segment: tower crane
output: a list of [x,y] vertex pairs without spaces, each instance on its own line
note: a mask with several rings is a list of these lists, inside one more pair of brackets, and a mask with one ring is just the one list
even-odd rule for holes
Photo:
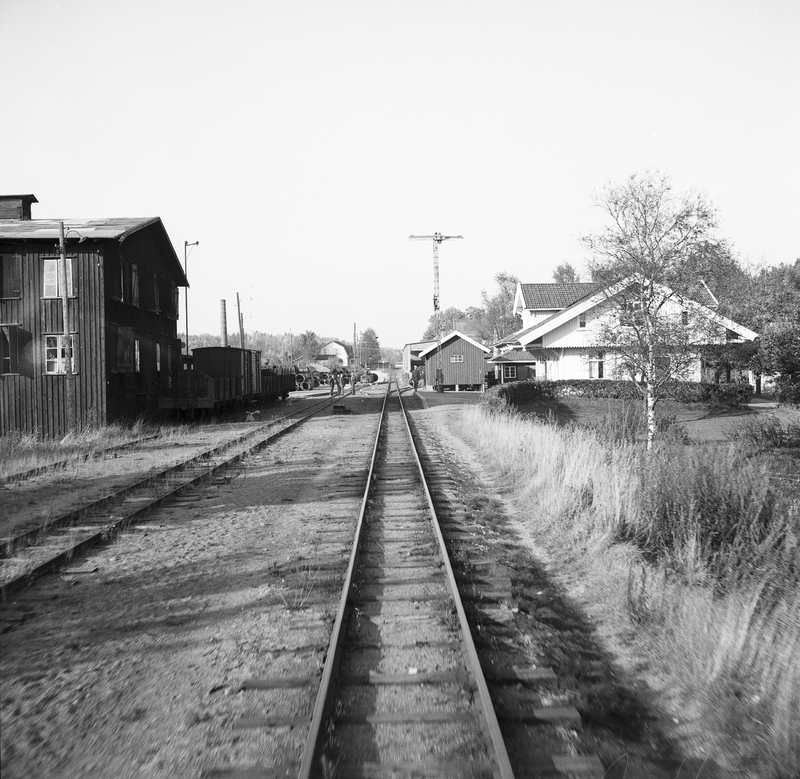
[[441,326],[439,286],[439,246],[444,240],[463,239],[463,235],[444,235],[439,232],[428,235],[409,235],[410,240],[431,240],[433,249],[433,279],[434,283],[433,296],[433,307],[437,339],[440,343],[439,356],[439,368],[436,369],[434,386],[437,391],[443,391],[443,367],[441,349],[442,330]]

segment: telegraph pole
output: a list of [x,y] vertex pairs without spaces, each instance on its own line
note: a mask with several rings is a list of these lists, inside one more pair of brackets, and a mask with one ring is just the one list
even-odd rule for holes
[[72,358],[73,354],[72,341],[69,326],[68,300],[69,296],[64,221],[59,221],[59,253],[60,257],[59,270],[61,285],[63,348],[65,381],[66,385],[65,389],[67,432],[75,432],[75,391],[73,379],[73,373]]
[[434,381],[434,388],[443,392],[443,360],[441,352],[441,343],[443,335],[440,311],[439,280],[439,246],[443,241],[453,239],[463,239],[463,235],[444,235],[439,232],[428,235],[409,235],[410,240],[432,240],[433,252],[433,307],[436,333],[439,344],[439,364]]

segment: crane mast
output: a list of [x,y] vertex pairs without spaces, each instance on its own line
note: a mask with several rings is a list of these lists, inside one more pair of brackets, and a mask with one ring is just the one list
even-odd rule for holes
[[[463,239],[463,235],[444,235],[439,232],[427,235],[409,235],[410,240],[431,240],[433,251],[433,307],[437,340],[441,343],[442,337],[442,323],[440,313],[439,265],[439,247],[444,240]],[[443,373],[441,348],[439,354],[439,367],[436,371],[434,386],[438,391],[443,391]]]
[[431,240],[433,249],[433,281],[434,285],[433,294],[433,309],[435,314],[439,311],[440,305],[439,282],[439,246],[443,241],[453,239],[463,239],[463,235],[444,235],[438,231],[433,234],[427,235],[409,235],[410,240]]

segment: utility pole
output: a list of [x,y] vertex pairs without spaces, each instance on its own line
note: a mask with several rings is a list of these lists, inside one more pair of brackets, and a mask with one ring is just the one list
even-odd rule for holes
[[463,239],[463,235],[444,235],[439,232],[428,235],[409,235],[410,240],[431,240],[433,248],[433,307],[435,322],[435,329],[439,346],[439,367],[436,371],[434,386],[438,391],[443,391],[443,360],[441,352],[442,326],[440,311],[439,280],[439,246],[443,241],[453,239]]
[[65,390],[67,431],[75,433],[75,393],[72,360],[73,353],[72,340],[69,328],[69,319],[68,302],[69,296],[64,221],[59,221],[59,252],[60,258],[59,271],[61,286],[62,318],[64,369],[66,386]]
[[188,359],[189,353],[189,335],[188,312],[188,246],[199,246],[199,241],[189,242],[185,240],[184,243],[184,271],[187,281],[187,285],[184,289],[185,305],[185,314],[186,356]]

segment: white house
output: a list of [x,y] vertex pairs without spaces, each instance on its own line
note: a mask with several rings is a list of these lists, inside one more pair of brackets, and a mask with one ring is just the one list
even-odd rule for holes
[[[613,299],[635,281],[630,279],[609,287],[596,283],[517,284],[513,313],[521,315],[523,327],[494,344],[494,355],[488,362],[495,366],[495,375],[501,382],[530,378],[554,380],[565,379],[605,379],[618,377],[615,353],[603,346],[601,334],[614,320],[618,308]],[[702,346],[755,340],[757,333],[721,315],[714,310],[717,300],[701,281],[696,296],[699,300],[671,295],[664,307],[664,312],[689,326],[690,321],[702,320],[713,323],[719,335],[710,337],[705,331],[697,340],[698,352],[687,379],[699,381],[709,379],[710,368],[705,367],[702,356]]]
[[319,352],[314,361],[325,368],[341,367],[345,367],[349,366],[352,353],[352,349],[342,342],[336,340],[332,340],[322,345]]
[[409,374],[413,368],[421,364],[419,357],[422,352],[438,343],[435,339],[425,341],[411,342],[405,344],[402,349],[402,370],[405,374]]

